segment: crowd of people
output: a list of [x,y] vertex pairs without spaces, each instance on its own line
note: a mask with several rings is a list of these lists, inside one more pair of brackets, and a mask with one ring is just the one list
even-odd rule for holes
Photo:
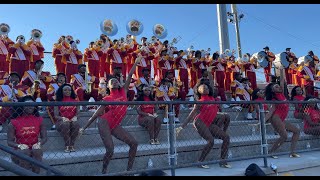
[[[64,102],[87,101],[91,99],[95,101],[171,101],[176,100],[217,101],[227,101],[226,93],[230,92],[233,101],[260,101],[269,100],[278,101],[295,100],[300,101],[305,100],[316,101],[318,94],[316,82],[320,80],[319,59],[310,51],[307,59],[298,65],[298,59],[287,47],[286,52],[289,65],[282,70],[286,73],[280,83],[271,74],[272,63],[277,59],[268,47],[263,48],[266,55],[263,60],[260,55],[246,53],[243,57],[236,59],[234,53],[228,50],[220,54],[216,52],[211,55],[207,50],[179,50],[167,40],[163,41],[152,35],[150,42],[147,37],[142,37],[140,44],[133,35],[128,35],[124,38],[111,40],[107,35],[101,34],[99,40],[90,43],[83,53],[77,48],[78,40],[74,40],[71,35],[61,36],[53,46],[52,56],[54,60],[56,71],[55,75],[42,70],[45,64],[43,57],[44,48],[41,43],[39,36],[33,36],[26,44],[23,36],[18,36],[15,43],[6,35],[0,35],[0,102],[60,101]],[[103,160],[103,166],[102,173],[106,173],[108,165],[114,152],[113,135],[130,146],[127,171],[132,169],[138,146],[137,140],[120,126],[129,108],[127,105],[103,105],[98,108],[82,129],[78,123],[79,111],[86,109],[81,106],[72,106],[46,107],[54,126],[61,134],[65,142],[65,152],[75,152],[75,139],[99,117],[98,128],[106,150]],[[46,141],[46,133],[43,129],[43,124],[36,108],[25,107],[19,110],[8,107],[1,107],[0,126],[10,118],[10,123],[8,131],[8,145],[41,159],[41,147]],[[222,139],[220,167],[231,168],[226,160],[230,138],[227,132],[230,121],[230,115],[221,112],[223,108],[229,108],[229,105],[208,104],[194,106],[188,117],[176,131],[178,134],[192,119],[199,135],[207,141],[198,161],[203,162],[213,146],[214,138]],[[265,105],[266,119],[280,136],[270,150],[272,154],[287,140],[287,130],[293,132],[290,157],[299,157],[295,150],[300,130],[286,121],[289,109],[289,103],[284,103],[270,106]],[[158,137],[162,123],[168,123],[168,106],[159,104],[158,106],[152,105],[142,105],[137,108],[138,118],[138,124],[147,129],[150,139],[149,143],[153,145],[161,144]],[[306,123],[304,129],[305,133],[315,135],[319,134],[319,107],[315,104],[311,103],[306,106],[296,105],[295,118],[304,119]],[[264,67],[267,85],[265,89],[259,89],[256,80],[256,68]],[[253,105],[243,104],[237,109],[248,108],[247,120],[259,119],[259,109]],[[179,116],[179,111],[188,107],[178,104],[174,106],[175,123],[180,123]],[[158,109],[165,110],[164,118],[160,120],[157,113]],[[291,92],[287,93],[287,84],[295,85]],[[261,60],[267,61],[267,65],[263,66]],[[28,166],[24,162],[20,162],[24,168]],[[12,112],[21,112],[11,117]],[[20,124],[24,118],[29,120]],[[32,32],[41,33],[40,29]],[[254,118],[254,111],[258,112]],[[209,165],[202,165],[204,169]],[[303,94],[313,95],[307,97]],[[36,140],[39,135],[41,140]]]

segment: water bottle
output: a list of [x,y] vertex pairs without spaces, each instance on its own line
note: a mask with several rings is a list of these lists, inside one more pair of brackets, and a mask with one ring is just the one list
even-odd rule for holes
[[232,153],[230,149],[228,152],[228,159],[231,159],[232,157]]
[[151,168],[153,168],[153,163],[151,159],[152,158],[149,158],[148,162],[148,166],[149,170]]
[[312,147],[311,146],[309,142],[307,142],[306,147],[308,150]]

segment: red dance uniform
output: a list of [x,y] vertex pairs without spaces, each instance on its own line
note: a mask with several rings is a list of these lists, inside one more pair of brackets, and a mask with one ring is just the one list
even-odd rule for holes
[[[59,106],[59,112],[61,117],[64,117],[69,119],[70,120],[77,115],[77,107],[75,106]],[[63,102],[75,102],[79,100],[73,99],[70,97],[64,97],[62,101]]]
[[[289,104],[287,103],[283,103],[285,104],[275,104],[275,110],[273,115],[278,115],[281,120],[284,121],[285,121],[286,118],[289,112]],[[287,100],[283,93],[276,93],[276,97],[273,99],[272,100],[282,101],[286,101]]]
[[[293,98],[295,101],[304,101],[305,97],[302,95],[298,95]],[[298,109],[295,109],[294,116],[297,116],[299,112]],[[298,104],[299,108],[303,107],[302,106],[302,104]]]
[[[106,108],[106,113],[104,113],[101,117],[102,119],[107,120],[110,128],[112,130],[120,125],[125,116],[127,112],[127,106],[129,105],[107,105]],[[116,90],[111,89],[110,95],[103,98],[103,101],[112,102],[117,101],[121,101],[126,102],[127,100],[127,96],[125,92],[124,88],[119,89],[121,90],[116,89]]]
[[[156,113],[155,112],[155,105],[150,105],[144,104],[146,105],[141,105],[140,107],[142,112],[152,114]],[[138,121],[142,121],[142,118],[146,117],[142,115],[139,115],[138,120]],[[151,101],[149,97],[145,96],[144,97],[144,101]]]
[[41,126],[43,119],[42,117],[37,117],[33,115],[30,115],[26,116],[22,116],[15,119],[12,119],[11,122],[15,130],[16,136],[15,134],[16,139],[16,143],[20,144],[24,144],[28,145],[30,149],[31,149],[34,144],[38,143],[38,139],[40,134]]
[[[312,122],[317,123],[319,123],[320,121],[320,111],[312,108],[310,108],[306,110],[306,113],[309,114],[310,117]],[[304,130],[308,129],[309,127],[310,129],[310,126],[306,120],[304,120]]]
[[[199,119],[205,123],[208,128],[212,123],[214,121],[219,109],[217,104],[203,104],[201,105],[200,106],[200,112],[196,117],[197,121]],[[215,101],[215,98],[211,96],[206,95],[202,95],[199,101]]]

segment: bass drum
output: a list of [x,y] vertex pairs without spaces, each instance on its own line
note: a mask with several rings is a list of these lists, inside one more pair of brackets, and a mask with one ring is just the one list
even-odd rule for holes
[[279,68],[279,67],[283,66],[284,68],[288,68],[290,64],[289,61],[289,55],[288,57],[287,53],[283,52],[274,56],[276,57],[274,63],[275,67]]

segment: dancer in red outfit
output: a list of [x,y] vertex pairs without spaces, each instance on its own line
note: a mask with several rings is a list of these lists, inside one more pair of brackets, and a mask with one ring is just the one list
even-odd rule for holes
[[[25,106],[21,107],[17,107],[14,112],[13,118],[8,126],[7,139],[8,146],[15,148],[19,152],[29,156],[39,161],[42,161],[43,152],[41,148],[47,141],[47,132],[42,117],[39,117],[38,108],[31,106]],[[34,165],[26,161],[16,157],[17,156],[12,156],[12,161],[17,164],[26,169],[31,170],[36,173],[40,174],[40,167]],[[25,96],[18,101],[20,102],[34,102],[33,97],[29,96]]]
[[[158,137],[161,127],[161,121],[158,117],[157,112],[156,114],[157,109],[156,105],[151,105],[145,104],[147,105],[142,105],[137,108],[137,111],[139,115],[138,120],[139,125],[147,129],[149,134],[150,140],[150,144],[154,145],[155,144],[160,144]],[[152,88],[145,84],[141,84],[139,88],[143,89],[142,90],[142,92],[140,95],[137,99],[137,101],[154,101],[154,99],[151,93]]]
[[[300,86],[296,86],[292,89],[291,94],[291,100],[296,101],[304,101],[305,97],[303,95],[303,91],[301,87]],[[294,116],[296,119],[303,119],[303,110],[304,112],[302,105],[303,104],[293,104],[295,105],[295,109]]]
[[[297,127],[290,123],[284,120],[288,117],[287,116],[289,111],[289,104],[287,103],[282,103],[284,104],[279,104],[271,105],[269,109],[269,113],[265,115],[266,121],[271,123],[271,124],[274,129],[280,136],[274,143],[270,151],[270,154],[274,153],[286,140],[288,136],[287,134],[287,130],[293,133],[292,139],[291,142],[291,149],[290,157],[300,157],[299,155],[294,152],[296,147],[297,142],[299,139],[300,134],[300,130]],[[273,101],[287,101],[287,100],[283,93],[283,87],[275,83],[270,83],[266,88],[265,92],[266,98],[266,100]],[[277,156],[272,156],[273,158],[277,158]],[[283,81],[282,84],[284,83]]]
[[318,136],[320,135],[320,108],[318,104],[314,102],[319,102],[320,99],[316,98],[313,98],[311,95],[304,100],[310,102],[307,104],[305,104],[304,117],[304,133],[307,134]]
[[[60,132],[64,139],[65,143],[65,152],[73,152],[75,151],[74,147],[76,139],[78,136],[80,126],[78,122],[77,123],[79,111],[79,106],[55,106],[54,112],[55,118],[56,119],[57,119],[56,125],[58,132]],[[69,102],[74,102],[79,101],[76,99],[76,95],[71,85],[67,84],[64,84],[58,88],[56,95],[56,101]]]
[[[88,121],[86,125],[80,130],[80,134],[94,121],[101,116],[101,120],[98,122],[98,126],[99,132],[105,146],[106,150],[103,160],[103,165],[102,172],[104,175],[107,171],[107,167],[113,155],[114,151],[114,144],[112,139],[112,135],[129,145],[129,157],[127,169],[129,171],[132,169],[136,154],[137,150],[138,144],[134,137],[120,126],[120,125],[126,114],[127,110],[127,105],[101,105],[93,115]],[[108,86],[110,89],[110,94],[102,99],[105,101],[123,101],[123,102],[127,101],[127,91],[133,74],[137,65],[142,57],[138,57],[130,71],[123,87],[120,87],[119,81],[115,78],[111,78],[108,82]]]
[[[220,165],[221,167],[230,168],[231,166],[227,164],[226,159],[228,152],[228,148],[230,141],[230,137],[226,132],[228,127],[224,127],[224,129],[222,129],[214,123],[217,121],[218,105],[214,104],[205,104],[201,105],[195,105],[193,110],[192,110],[187,118],[180,127],[176,129],[177,134],[195,117],[194,125],[198,132],[201,137],[205,139],[207,143],[203,149],[201,154],[198,160],[199,162],[203,162],[209,153],[212,148],[214,144],[214,138],[218,138],[223,140],[221,151],[221,160]],[[206,83],[203,83],[198,86],[196,91],[197,95],[200,99],[199,101],[215,101],[213,89],[213,80],[211,72],[213,67],[208,67],[209,76],[210,84]],[[202,165],[201,168],[209,168],[209,165]],[[226,117],[224,116],[218,116],[221,117]]]

